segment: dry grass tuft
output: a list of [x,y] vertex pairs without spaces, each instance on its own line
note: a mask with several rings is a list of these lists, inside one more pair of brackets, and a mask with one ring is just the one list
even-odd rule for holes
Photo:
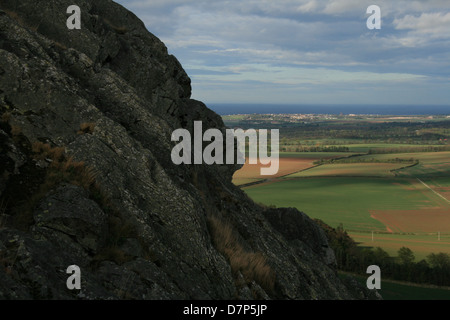
[[83,123],[80,125],[80,129],[77,133],[78,135],[87,134],[92,134],[94,131],[95,127],[95,123]]
[[15,12],[10,10],[2,9],[9,17],[17,21],[20,25],[25,26],[23,19]]
[[48,144],[37,141],[32,144],[33,159],[37,161],[41,160],[50,163],[46,169],[44,179],[32,196],[16,208],[14,218],[16,226],[24,230],[33,223],[33,211],[41,199],[45,197],[47,193],[63,182],[67,182],[81,187],[89,191],[95,196],[105,202],[107,201],[96,182],[96,172],[91,168],[85,166],[84,162],[80,162],[74,161],[72,157],[67,158],[65,154],[65,147],[52,147]]
[[45,183],[48,187],[57,185],[59,183],[65,181],[81,187],[88,190],[95,184],[96,177],[96,173],[92,168],[86,167],[84,162],[74,161],[72,157],[67,158],[65,154],[65,147],[52,147],[48,144],[45,144],[41,142],[35,142],[32,146],[32,150],[35,154],[33,158],[36,160],[43,160],[50,161],[50,165],[48,169]]
[[37,141],[32,144],[33,159],[38,160],[51,160],[52,163],[63,163],[65,159],[65,148],[63,147],[52,147],[48,144],[47,144]]
[[239,242],[237,237],[234,232],[231,224],[213,216],[208,216],[208,223],[212,234],[214,246],[220,252],[228,259],[233,272],[236,276],[238,272],[241,272],[248,285],[253,281],[257,283],[268,292],[272,292],[275,284],[275,273],[268,264],[266,258],[259,252],[255,253],[246,251]]
[[63,50],[67,50],[68,48],[68,47],[61,43],[57,41],[54,41],[53,43],[55,47],[60,49]]
[[38,25],[32,26],[26,23],[23,18],[18,15],[17,12],[12,11],[10,10],[2,9],[8,16],[16,21],[17,21],[17,23],[23,27],[27,28],[33,31],[37,31],[38,27]]
[[103,18],[103,20],[105,23],[107,25],[113,30],[117,33],[122,35],[127,33],[129,31],[127,27],[123,26],[118,26],[114,24],[109,20],[105,18]]

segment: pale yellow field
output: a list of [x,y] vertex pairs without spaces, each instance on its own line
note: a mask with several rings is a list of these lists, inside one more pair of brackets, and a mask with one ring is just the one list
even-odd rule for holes
[[275,178],[283,176],[306,169],[314,166],[313,162],[319,159],[310,158],[312,159],[295,158],[279,158],[279,170],[277,174],[272,176],[267,176],[261,175],[260,171],[262,167],[269,167],[269,165],[261,165],[261,163],[255,164],[250,164],[247,158],[246,163],[241,169],[237,171],[233,177],[233,184],[240,185],[264,179],[271,178]]

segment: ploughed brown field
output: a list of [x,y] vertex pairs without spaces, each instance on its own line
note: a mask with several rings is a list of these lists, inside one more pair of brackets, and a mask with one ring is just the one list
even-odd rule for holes
[[262,165],[258,160],[258,164],[249,164],[249,160],[247,157],[246,162],[242,168],[236,172],[233,178],[233,184],[240,185],[249,183],[264,179],[276,178],[310,168],[314,166],[313,162],[320,159],[316,158],[311,158],[307,159],[303,158],[296,158],[282,157],[278,160],[279,162],[279,169],[278,173],[272,176],[268,176],[262,175],[260,171],[262,167],[268,167],[271,165]]
[[418,210],[375,210],[371,212],[371,216],[385,225],[388,232],[397,232],[401,233],[416,232],[434,232],[438,231],[450,233],[450,216],[448,208],[426,208]]

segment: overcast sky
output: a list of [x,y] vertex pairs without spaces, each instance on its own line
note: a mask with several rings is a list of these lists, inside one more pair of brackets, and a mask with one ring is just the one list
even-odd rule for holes
[[[149,30],[165,43],[170,53],[176,56],[192,80],[193,98],[208,103],[359,104],[381,104],[450,105],[450,0],[415,1],[347,0],[116,0],[143,20]],[[369,30],[365,24],[370,15],[365,12],[373,4],[380,6],[382,19],[381,30]]]

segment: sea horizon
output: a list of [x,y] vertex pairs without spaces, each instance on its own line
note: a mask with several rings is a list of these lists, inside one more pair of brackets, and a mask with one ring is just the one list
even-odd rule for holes
[[450,105],[360,105],[350,105],[310,104],[264,104],[242,103],[211,103],[206,106],[221,116],[239,114],[333,114],[337,115],[342,114],[354,114],[361,115],[365,114],[402,116],[425,115],[450,115]]

